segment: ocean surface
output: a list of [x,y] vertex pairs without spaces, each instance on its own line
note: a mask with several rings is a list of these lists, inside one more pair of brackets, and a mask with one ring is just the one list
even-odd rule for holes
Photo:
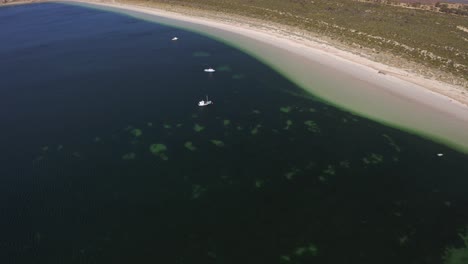
[[[453,263],[468,251],[468,156],[444,146],[340,110],[319,100],[254,58],[234,48],[195,33],[148,22],[124,15],[72,5],[45,3],[0,8],[0,258],[2,264],[17,263],[251,263],[422,264]],[[207,107],[196,106],[207,94],[214,104]],[[217,72],[210,74],[202,71],[213,66]]]

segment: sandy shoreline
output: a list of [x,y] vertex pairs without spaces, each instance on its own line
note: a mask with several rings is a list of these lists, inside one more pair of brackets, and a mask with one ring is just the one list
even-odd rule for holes
[[300,86],[318,96],[340,107],[384,123],[393,125],[436,140],[468,153],[468,93],[462,93],[462,88],[414,75],[403,70],[378,63],[349,52],[335,48],[327,43],[317,42],[293,33],[287,32],[268,24],[261,26],[223,18],[195,16],[136,5],[106,2],[86,1],[61,1],[71,3],[82,2],[113,11],[138,12],[130,14],[139,17],[146,14],[158,17],[142,17],[146,19],[199,32],[239,48],[262,61],[278,71]]

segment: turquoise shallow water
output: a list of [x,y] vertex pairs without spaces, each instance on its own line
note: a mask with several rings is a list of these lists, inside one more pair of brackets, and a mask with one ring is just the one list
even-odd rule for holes
[[[446,248],[462,248],[468,220],[468,157],[446,147],[342,111],[317,100],[263,64],[236,49],[194,33],[107,12],[59,4],[39,4],[1,8],[0,84],[1,160],[0,195],[3,232],[0,238],[0,256],[8,263],[313,263],[442,263]],[[200,109],[196,104],[207,93],[214,102],[212,106]],[[202,69],[210,65],[218,71],[207,75]],[[180,38],[175,42],[170,40],[174,35]]]

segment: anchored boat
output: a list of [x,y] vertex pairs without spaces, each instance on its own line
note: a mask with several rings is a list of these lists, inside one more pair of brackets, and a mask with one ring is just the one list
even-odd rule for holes
[[206,102],[205,100],[199,101],[198,106],[206,106],[214,103],[208,99],[208,96],[206,96]]
[[211,73],[216,71],[214,69],[210,67],[211,68],[204,69],[205,72],[208,72]]

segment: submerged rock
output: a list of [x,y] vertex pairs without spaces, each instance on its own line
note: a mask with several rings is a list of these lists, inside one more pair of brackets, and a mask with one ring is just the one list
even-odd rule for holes
[[289,113],[292,109],[292,107],[290,106],[286,106],[284,107],[280,107],[280,111],[284,113]]
[[318,253],[318,247],[317,249],[316,245],[312,244],[309,244],[307,247],[307,252],[313,256],[316,256]]
[[163,160],[166,161],[168,160],[168,157],[165,152],[167,149],[167,147],[163,144],[154,144],[150,145],[150,149],[149,147],[151,153],[157,156]]
[[459,236],[462,240],[464,246],[460,247],[457,248],[453,247],[446,248],[445,253],[444,260],[444,264],[464,264],[468,263],[468,226],[467,229],[464,234],[459,234]]
[[288,255],[284,255],[280,256],[280,261],[283,263],[288,263],[292,260],[291,259]]
[[285,178],[289,180],[292,180],[295,175],[300,172],[300,170],[294,167],[291,169],[292,170],[285,173]]
[[[305,263],[307,262],[303,262],[305,256],[306,257],[313,257],[318,255],[318,248],[313,244],[307,244],[309,245],[300,246],[296,248],[288,255],[281,255],[280,258],[280,263],[291,263],[289,262],[295,263]],[[300,262],[296,261],[301,260]]]
[[206,190],[207,189],[200,185],[195,184],[197,185],[192,185],[192,199],[198,199]]
[[150,149],[151,153],[156,154],[158,154],[166,151],[167,149],[167,147],[163,144],[152,144],[151,146],[150,144]]
[[232,79],[237,80],[245,78],[245,75],[241,74],[234,74],[233,76],[232,74]]
[[167,161],[168,160],[168,156],[164,153],[161,153],[158,155],[162,160]]
[[184,145],[185,147],[186,148],[191,151],[195,151],[197,149],[193,144],[191,141],[186,141]]
[[256,188],[260,188],[263,187],[264,183],[264,181],[260,179],[256,179],[255,182],[255,186]]
[[326,168],[328,169],[323,170],[323,173],[329,175],[335,175],[336,171],[334,167],[331,165],[330,165]]
[[199,132],[203,131],[205,128],[202,126],[198,124],[195,124],[194,127],[194,131]]
[[251,134],[254,135],[255,135],[259,132],[259,128],[263,127],[260,125],[258,125],[256,126],[251,130]]
[[134,160],[136,158],[136,154],[132,152],[130,153],[124,154],[122,157],[123,160]]
[[293,123],[292,120],[287,120],[286,122],[286,126],[283,128],[286,130],[288,130]]
[[210,142],[214,144],[215,146],[220,147],[224,147],[225,145],[223,141],[219,140],[211,140]]
[[295,255],[298,256],[302,256],[307,251],[305,247],[298,247],[294,252]]
[[304,122],[305,125],[308,131],[315,133],[320,132],[320,130],[318,126],[315,122],[311,120],[308,120]]
[[212,55],[208,52],[200,51],[196,51],[198,52],[194,52],[193,55],[192,53],[193,57],[208,57]]
[[395,151],[400,152],[401,152],[401,149],[389,135],[385,134],[381,135],[386,139],[388,143]]
[[399,245],[402,246],[406,245],[408,240],[408,236],[406,235],[402,235],[404,236],[400,236],[398,239]]
[[345,161],[342,161],[339,163],[340,167],[348,169],[349,167],[350,169],[350,162],[347,160],[343,160]]
[[217,66],[217,70],[221,72],[231,72],[232,70],[230,66],[228,65],[222,65],[218,67]]
[[297,256],[301,256],[307,254],[314,256],[315,256],[318,254],[318,250],[316,246],[313,244],[309,244],[309,245],[301,247],[296,248],[296,249],[294,252],[295,255]]
[[142,134],[142,130],[137,128],[131,130],[131,134],[136,137],[140,137]]
[[372,165],[378,164],[383,162],[383,156],[378,154],[372,153],[370,155],[363,158],[362,161],[363,159],[364,164],[368,165],[369,164],[374,164]]

